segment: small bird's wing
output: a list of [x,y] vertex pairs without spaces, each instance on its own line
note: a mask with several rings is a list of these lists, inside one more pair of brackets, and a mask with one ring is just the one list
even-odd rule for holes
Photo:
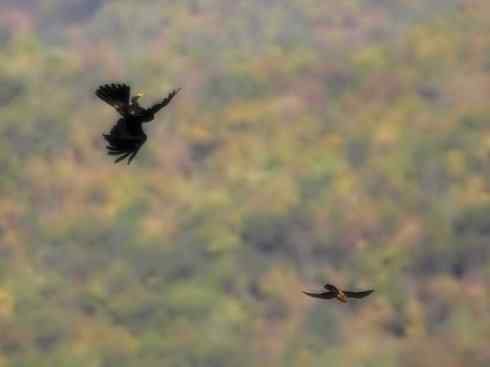
[[324,288],[329,291],[338,291],[338,288],[335,286],[331,284],[328,283],[324,285]]
[[128,121],[122,117],[118,122],[111,130],[109,134],[105,134],[103,135],[108,145],[107,144],[108,155],[115,155],[119,157],[114,161],[117,163],[124,159],[128,158],[128,163],[129,165],[140,149],[142,145],[146,142],[147,138],[142,130],[137,134],[132,134],[128,129]]
[[168,105],[173,98],[178,94],[181,89],[180,88],[178,89],[172,90],[166,98],[165,98],[160,102],[154,105],[148,109],[149,112],[153,114],[157,113],[159,111],[167,105]]
[[373,290],[368,290],[364,291],[343,291],[346,296],[350,298],[363,298],[369,295],[375,291]]
[[335,294],[336,293],[332,292],[312,293],[304,291],[303,292],[303,293],[311,297],[325,299],[330,299],[335,298]]
[[127,116],[129,108],[130,92],[130,87],[125,84],[113,84],[101,85],[95,92],[96,96],[102,100],[115,108],[122,116]]

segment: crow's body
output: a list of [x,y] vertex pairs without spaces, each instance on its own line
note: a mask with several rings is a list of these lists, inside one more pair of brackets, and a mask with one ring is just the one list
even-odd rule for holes
[[116,155],[119,157],[114,161],[116,163],[127,158],[129,165],[147,139],[147,137],[142,127],[142,124],[153,120],[156,113],[170,103],[180,89],[174,90],[164,99],[160,102],[147,109],[140,106],[138,100],[141,94],[138,94],[130,98],[130,87],[125,84],[109,84],[99,87],[95,93],[100,99],[112,106],[117,110],[121,117],[109,133],[103,135],[108,144],[107,149],[109,155]]
[[340,301],[347,304],[348,298],[363,298],[371,294],[375,290],[357,291],[347,291],[338,289],[335,285],[327,284],[323,287],[327,290],[326,292],[314,293],[303,291],[303,293],[311,297],[323,299],[332,299],[334,298]]

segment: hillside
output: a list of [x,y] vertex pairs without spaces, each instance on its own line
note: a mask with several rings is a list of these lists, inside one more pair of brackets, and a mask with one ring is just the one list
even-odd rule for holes
[[[0,367],[267,366],[424,367],[428,365],[479,367],[489,366],[490,305],[490,201],[489,187],[490,123],[490,26],[488,1],[409,1],[355,0],[339,2],[307,0],[212,0],[158,1],[2,1],[0,16],[0,263]],[[98,84],[114,80],[126,81],[145,93],[141,103],[150,104],[177,86],[184,89],[157,120],[145,127],[150,138],[131,166],[113,164],[105,154],[102,133],[110,129],[116,114],[92,95]],[[300,291],[320,288],[327,280],[351,288],[374,287],[377,292],[368,298],[347,306],[305,298]]]

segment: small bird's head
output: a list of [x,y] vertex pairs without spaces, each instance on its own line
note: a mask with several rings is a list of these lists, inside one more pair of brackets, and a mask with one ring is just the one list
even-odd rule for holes
[[336,296],[337,300],[338,300],[343,303],[347,303],[347,297],[343,291],[339,291],[338,295]]

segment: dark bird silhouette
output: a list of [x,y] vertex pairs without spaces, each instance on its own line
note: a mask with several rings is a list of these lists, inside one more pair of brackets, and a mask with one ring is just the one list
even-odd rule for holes
[[302,292],[309,296],[316,298],[327,299],[331,299],[335,298],[341,302],[346,303],[348,298],[363,298],[371,294],[375,290],[355,291],[348,291],[339,289],[335,286],[331,284],[327,284],[323,287],[328,291],[319,293],[312,293],[304,291]]
[[161,102],[155,104],[149,108],[144,108],[139,105],[138,100],[143,94],[138,93],[131,97],[130,87],[125,84],[107,84],[99,87],[95,92],[96,96],[105,102],[114,107],[121,117],[108,134],[102,134],[108,144],[107,146],[108,154],[118,156],[115,163],[128,158],[129,165],[147,139],[145,132],[143,131],[142,124],[153,120],[156,113],[169,104],[176,95],[181,89],[172,90]]

